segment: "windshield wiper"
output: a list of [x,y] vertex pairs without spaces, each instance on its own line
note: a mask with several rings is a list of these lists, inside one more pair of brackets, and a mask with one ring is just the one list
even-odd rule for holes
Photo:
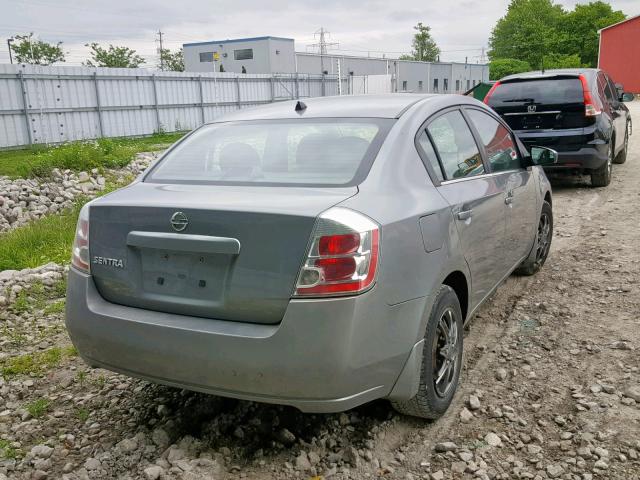
[[503,100],[502,101],[503,103],[518,102],[527,102],[534,103],[535,101],[535,99],[531,98],[515,98],[517,99]]

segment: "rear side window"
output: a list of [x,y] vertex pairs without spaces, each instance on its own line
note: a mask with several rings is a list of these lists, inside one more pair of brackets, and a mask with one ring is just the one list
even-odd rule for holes
[[427,129],[434,143],[442,168],[446,180],[450,180],[460,178],[483,174],[485,172],[481,156],[472,134],[462,114],[458,111],[453,111],[439,116],[428,125]]
[[530,104],[532,103],[542,105],[576,103],[583,103],[584,99],[582,84],[579,78],[550,78],[502,83],[495,89],[488,102],[492,107],[514,105],[525,103]]
[[418,143],[423,153],[423,157],[426,157],[427,162],[429,163],[439,181],[444,181],[444,176],[436,154],[432,144],[425,130],[423,130],[418,137]]
[[479,110],[471,109],[466,110],[478,133],[484,145],[488,161],[491,167],[491,172],[497,172],[518,169],[521,165],[516,146],[512,136],[508,129],[495,119],[489,115]]
[[365,176],[393,121],[376,119],[302,119],[298,120],[282,120],[235,122],[206,125],[195,132],[174,148],[157,164],[145,180],[160,183],[203,183],[265,185],[344,186],[358,184]]

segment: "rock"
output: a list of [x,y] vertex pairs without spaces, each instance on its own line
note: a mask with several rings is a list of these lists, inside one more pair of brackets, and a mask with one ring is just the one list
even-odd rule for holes
[[634,385],[628,387],[623,391],[623,395],[634,400],[639,403],[640,403],[640,385]]
[[44,459],[49,458],[52,454],[54,449],[46,445],[36,445],[31,449],[31,453],[34,457],[38,458],[42,458]]
[[101,467],[101,462],[95,458],[91,457],[85,461],[84,467],[88,470],[90,471],[97,470]]
[[604,460],[600,459],[601,460],[596,461],[594,465],[594,468],[600,470],[607,470],[609,467],[607,463]]
[[528,445],[527,446],[527,452],[532,455],[536,455],[542,452],[542,447],[539,446],[534,444],[530,444]]
[[495,378],[499,381],[503,381],[507,379],[508,373],[506,369],[504,368],[498,368],[495,373]]
[[431,474],[431,479],[434,480],[443,480],[444,478],[444,472],[441,470]]
[[161,466],[154,465],[144,469],[144,474],[146,479],[149,480],[156,480],[160,478],[164,471]]
[[48,473],[42,470],[35,470],[31,476],[32,480],[44,480],[48,477]]
[[311,464],[306,453],[306,452],[303,451],[296,457],[295,462],[295,468],[298,470],[302,471],[306,471],[310,469],[311,468]]
[[296,440],[296,439],[295,435],[285,428],[283,428],[278,432],[277,437],[278,441],[285,445],[289,445],[293,444]]
[[320,461],[320,457],[316,452],[312,451],[309,451],[307,455],[309,461],[312,466],[313,466],[317,465]]
[[459,461],[461,462],[454,462],[451,466],[451,468],[452,472],[460,474],[464,473],[467,467],[467,463],[463,461]]
[[167,461],[172,464],[184,458],[185,458],[185,453],[182,449],[178,448],[171,448],[168,453],[167,457]]
[[471,422],[474,418],[473,414],[465,407],[464,406],[460,412],[460,419],[462,423],[467,423]]
[[136,439],[134,438],[130,438],[132,439],[125,439],[118,443],[116,446],[119,450],[125,453],[130,453],[135,451],[138,447],[138,443]]
[[557,465],[551,465],[547,466],[546,470],[547,474],[550,478],[557,478],[561,476],[564,472],[564,470],[562,466],[555,464]]
[[441,452],[439,453],[454,451],[458,449],[458,447],[455,443],[451,442],[440,442],[442,443],[437,443],[434,448],[436,452]]
[[502,445],[502,441],[499,436],[492,432],[489,432],[484,438],[485,441],[488,445],[493,447],[497,447]]
[[469,395],[468,406],[471,411],[478,410],[482,407],[480,401],[477,396],[473,395]]
[[157,428],[152,431],[151,438],[154,444],[158,446],[159,448],[164,449],[169,445],[170,441],[169,437],[165,430],[161,428]]

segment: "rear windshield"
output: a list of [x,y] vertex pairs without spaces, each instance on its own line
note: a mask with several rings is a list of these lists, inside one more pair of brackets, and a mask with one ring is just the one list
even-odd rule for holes
[[584,101],[582,84],[580,78],[563,78],[559,79],[541,79],[501,83],[494,91],[489,100],[489,106],[505,106],[522,103],[547,105],[553,104],[581,103]]
[[144,180],[148,182],[167,183],[194,183],[268,185],[327,186],[345,186],[357,184],[365,177],[393,121],[377,119],[341,119],[310,119],[270,120],[223,123],[207,125],[197,130],[164,156]]

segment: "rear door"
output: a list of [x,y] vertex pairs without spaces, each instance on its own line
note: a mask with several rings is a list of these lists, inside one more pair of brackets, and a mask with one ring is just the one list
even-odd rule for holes
[[450,205],[471,275],[471,299],[474,305],[483,300],[507,272],[508,266],[504,258],[506,218],[505,213],[505,192],[494,176],[488,175],[479,148],[469,127],[460,109],[456,108],[445,111],[429,121],[417,137],[421,153],[433,167],[436,174],[436,186],[440,192]]
[[531,168],[524,168],[515,139],[507,127],[496,118],[485,111],[472,107],[466,107],[465,111],[476,131],[491,171],[499,185],[506,192],[505,203],[507,210],[507,217],[504,255],[508,258],[510,268],[516,267],[529,252],[533,243],[537,222],[537,214],[538,208],[535,181]]

